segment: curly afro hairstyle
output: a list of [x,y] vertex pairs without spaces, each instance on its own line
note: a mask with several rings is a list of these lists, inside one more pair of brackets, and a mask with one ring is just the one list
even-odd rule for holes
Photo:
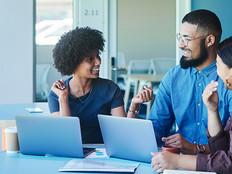
[[99,31],[88,27],[78,28],[77,26],[77,28],[70,31],[61,36],[61,38],[55,46],[53,50],[54,67],[63,75],[72,75],[75,71],[77,67],[81,64],[83,60],[87,59],[89,53],[93,50],[103,51],[104,47],[104,44],[105,40],[103,39],[102,32]]

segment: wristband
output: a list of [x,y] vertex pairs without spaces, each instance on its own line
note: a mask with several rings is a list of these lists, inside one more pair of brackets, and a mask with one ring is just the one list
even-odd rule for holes
[[139,114],[140,109],[133,111],[129,110],[129,113],[135,114]]
[[196,145],[197,149],[197,153],[199,153],[203,154],[205,151],[206,150],[204,145],[200,144],[198,144]]

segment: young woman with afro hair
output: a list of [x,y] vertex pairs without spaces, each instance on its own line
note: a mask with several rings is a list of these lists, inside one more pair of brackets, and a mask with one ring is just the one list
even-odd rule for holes
[[[110,80],[101,78],[99,76],[99,71],[101,63],[101,59],[99,55],[103,50],[104,46],[104,40],[101,32],[97,30],[87,27],[83,28],[76,28],[63,35],[53,50],[54,66],[62,75],[73,75],[65,81],[61,80],[57,80],[53,85],[49,94],[48,101],[50,111],[52,115],[59,116],[68,116],[79,117],[81,125],[82,139],[84,143],[103,143],[102,137],[97,117],[98,114],[126,117],[124,106],[123,97],[119,88],[115,83]],[[153,91],[148,87],[144,89],[132,99],[127,117],[134,118],[132,117],[137,117],[137,112],[139,109],[139,105],[144,102],[151,101]]]

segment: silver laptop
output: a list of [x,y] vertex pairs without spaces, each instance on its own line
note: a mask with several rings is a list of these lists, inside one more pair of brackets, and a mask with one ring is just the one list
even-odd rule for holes
[[80,126],[80,122],[78,117],[69,117],[49,116],[27,115],[16,115],[15,117],[18,134],[19,143],[20,149],[21,154],[42,155],[49,156],[72,157],[83,157],[94,151],[94,148],[83,148],[81,134]]
[[158,150],[157,144],[152,123],[150,120],[146,120],[130,118],[118,117],[98,114],[98,118],[103,138],[104,143],[106,150],[108,156],[132,160],[146,162],[150,163],[152,157],[151,152],[157,152]]

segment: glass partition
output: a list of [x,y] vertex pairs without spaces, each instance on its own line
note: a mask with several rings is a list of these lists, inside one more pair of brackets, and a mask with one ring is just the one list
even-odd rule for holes
[[53,67],[52,50],[62,34],[72,29],[73,27],[73,0],[36,0],[36,27],[35,25],[36,31],[36,67],[36,96],[35,101],[40,102],[47,101],[47,96],[52,84],[57,80],[61,78],[61,75]]

